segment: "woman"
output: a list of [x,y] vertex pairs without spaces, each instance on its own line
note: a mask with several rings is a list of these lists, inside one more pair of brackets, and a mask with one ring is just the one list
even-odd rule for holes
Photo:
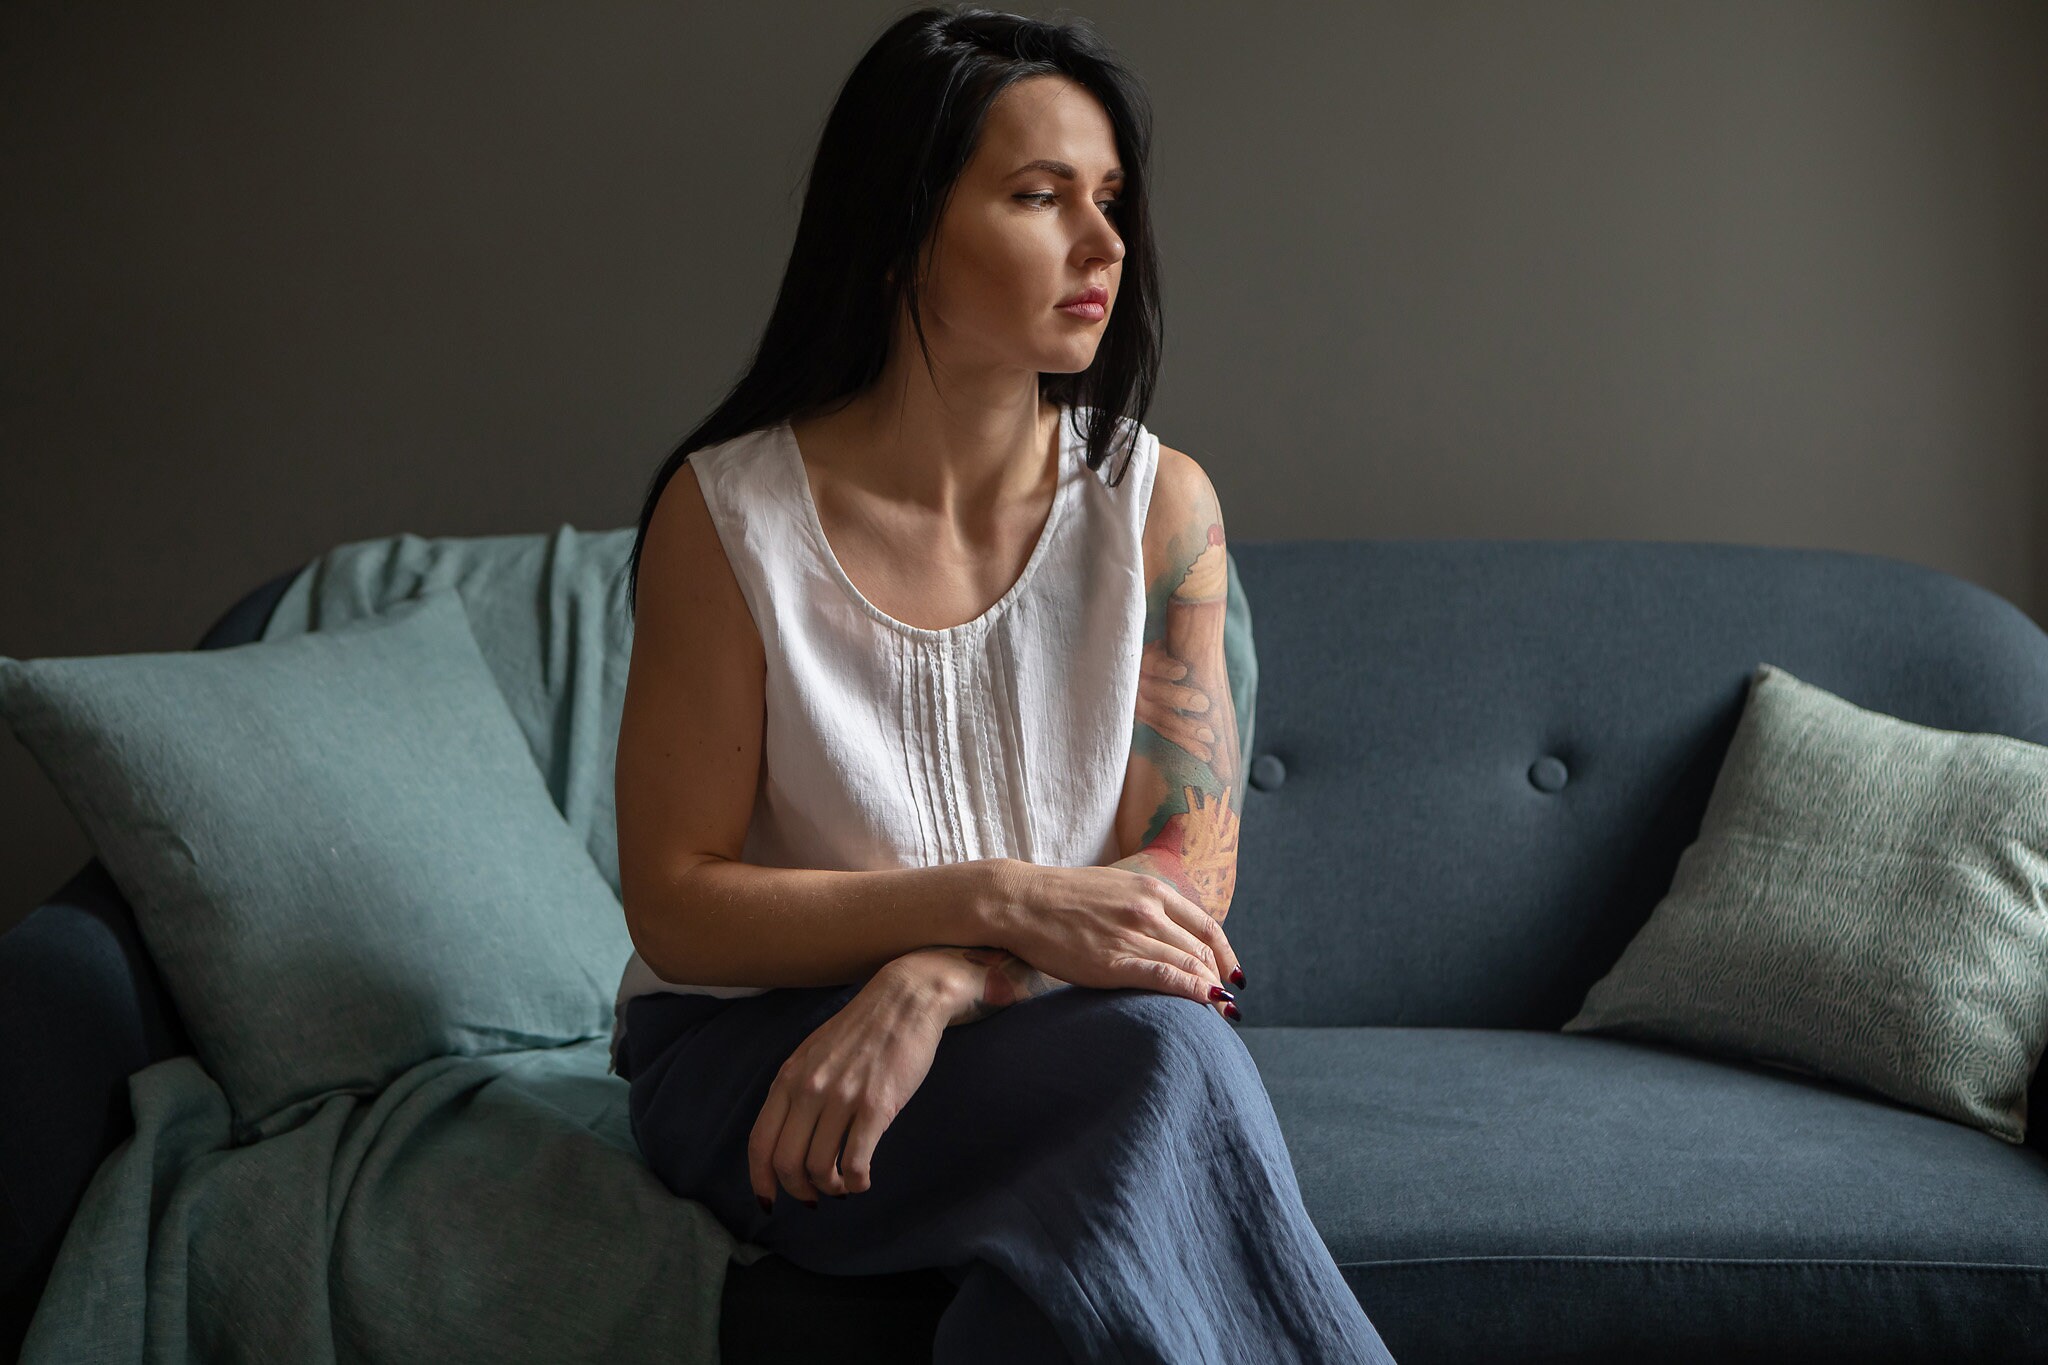
[[890,26],[853,70],[823,130],[783,288],[751,369],[653,479],[628,571],[635,627],[617,756],[619,860],[635,952],[619,985],[614,1067],[631,1082],[633,1131],[650,1166],[676,1194],[703,1201],[733,1233],[817,1272],[856,1275],[939,1266],[960,1286],[938,1328],[937,1361],[1391,1361],[1307,1216],[1267,1092],[1231,1024],[1244,975],[1222,928],[1234,884],[1240,747],[1221,643],[1226,577],[1221,511],[1202,469],[1139,424],[1156,376],[1160,332],[1146,190],[1147,114],[1140,88],[1087,30],[982,10],[922,9]]

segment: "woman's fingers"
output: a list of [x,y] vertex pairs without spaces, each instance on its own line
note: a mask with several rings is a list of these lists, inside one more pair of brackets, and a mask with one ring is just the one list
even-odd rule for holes
[[873,1153],[881,1135],[887,1128],[890,1121],[872,1106],[863,1106],[854,1113],[839,1160],[839,1172],[848,1191],[854,1193],[865,1191],[871,1187]]
[[1220,960],[1212,966],[1213,949],[1169,914],[1154,936],[1171,952],[1164,954],[1174,965],[1203,978],[1207,984],[1228,984],[1223,980],[1228,968],[1221,967]]
[[1224,933],[1222,926],[1205,908],[1175,891],[1167,896],[1166,912],[1173,922],[1207,947],[1217,963],[1220,981],[1229,989],[1231,976],[1241,964]]
[[1196,1000],[1220,1010],[1221,999],[1210,996],[1217,984],[1200,970],[1190,970],[1182,964],[1186,959],[1161,943],[1160,952],[1168,956],[1125,958],[1122,965],[1133,978],[1128,984],[1166,994],[1180,996]]
[[779,1187],[774,1161],[775,1154],[790,1106],[788,1090],[779,1076],[771,1086],[768,1096],[750,1134],[747,1150],[750,1184],[758,1199],[773,1204]]
[[1165,895],[1166,906],[1159,915],[1147,918],[1138,946],[1139,958],[1125,960],[1134,963],[1143,973],[1164,982],[1150,988],[1187,996],[1220,1009],[1225,997],[1214,993],[1227,969],[1214,960],[1205,940],[1189,930],[1175,913],[1177,901],[1193,908],[1195,914],[1207,919],[1206,913],[1168,885],[1155,883]]
[[[1225,1004],[1234,1002],[1234,993],[1217,982],[1205,966],[1201,966],[1198,960],[1175,954],[1172,949],[1167,949],[1171,959],[1169,963],[1180,983],[1170,993],[1186,995],[1221,1013]],[[1225,994],[1216,994],[1220,988]]]
[[750,1171],[758,1165],[757,1146],[765,1148],[770,1177],[768,1184],[771,1200],[777,1182],[802,1202],[815,1201],[819,1196],[806,1171],[808,1153],[817,1124],[819,1106],[817,1097],[802,1086],[787,1080],[787,1073],[778,1073],[749,1144]]
[[805,1161],[805,1173],[815,1188],[824,1194],[842,1198],[848,1192],[839,1172],[839,1150],[844,1139],[851,1113],[850,1105],[835,1098],[822,1105]]

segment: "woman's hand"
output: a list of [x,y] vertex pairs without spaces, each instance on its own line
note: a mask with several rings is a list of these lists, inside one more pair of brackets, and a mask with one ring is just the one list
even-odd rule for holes
[[772,1209],[778,1181],[797,1198],[815,1207],[820,1191],[839,1197],[870,1188],[872,1155],[879,1138],[927,1075],[953,1005],[958,976],[912,952],[885,965],[842,1008],[810,1034],[780,1067],[748,1142],[749,1181],[765,1209]]
[[1136,987],[1187,997],[1206,1004],[1234,998],[1224,980],[1240,966],[1219,922],[1200,904],[1163,879],[1121,865],[1060,867],[1006,859],[998,871],[991,912],[998,945],[1050,976],[1072,984],[1101,988]]

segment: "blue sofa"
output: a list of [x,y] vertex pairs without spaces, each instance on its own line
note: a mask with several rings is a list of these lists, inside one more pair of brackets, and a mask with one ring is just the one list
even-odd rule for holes
[[[1558,1031],[1648,916],[1697,830],[1754,665],[1767,660],[1858,704],[1928,725],[2048,742],[2048,635],[1996,594],[1936,571],[1876,555],[1730,544],[1624,541],[1249,541],[1232,547],[1255,618],[1260,687],[1231,936],[1249,974],[1241,1030],[1279,1113],[1311,1215],[1387,1343],[1404,1365],[1488,1361],[2048,1361],[2048,1124],[2036,1121],[2024,1147],[1832,1082],[1662,1044]],[[0,940],[0,1345],[18,1343],[73,1210],[98,1165],[130,1129],[125,1078],[189,1046],[118,891],[94,861]],[[720,1343],[728,1360],[923,1360],[951,1283],[936,1271],[859,1280],[817,1276],[772,1255],[729,1271]],[[296,568],[247,594],[206,633],[201,649],[252,641]]]

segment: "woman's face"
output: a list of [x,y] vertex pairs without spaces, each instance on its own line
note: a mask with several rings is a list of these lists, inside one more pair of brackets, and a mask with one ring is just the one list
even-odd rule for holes
[[[955,372],[981,370],[990,378],[1042,372],[1076,372],[1090,365],[1117,299],[1124,245],[1115,222],[1122,181],[1112,124],[1096,97],[1067,77],[1047,75],[1028,78],[1008,87],[992,104],[977,147],[962,172],[926,250],[929,273],[921,294],[925,331],[935,356]],[[1056,306],[1092,285],[1107,291],[1099,320],[1077,316]]]

